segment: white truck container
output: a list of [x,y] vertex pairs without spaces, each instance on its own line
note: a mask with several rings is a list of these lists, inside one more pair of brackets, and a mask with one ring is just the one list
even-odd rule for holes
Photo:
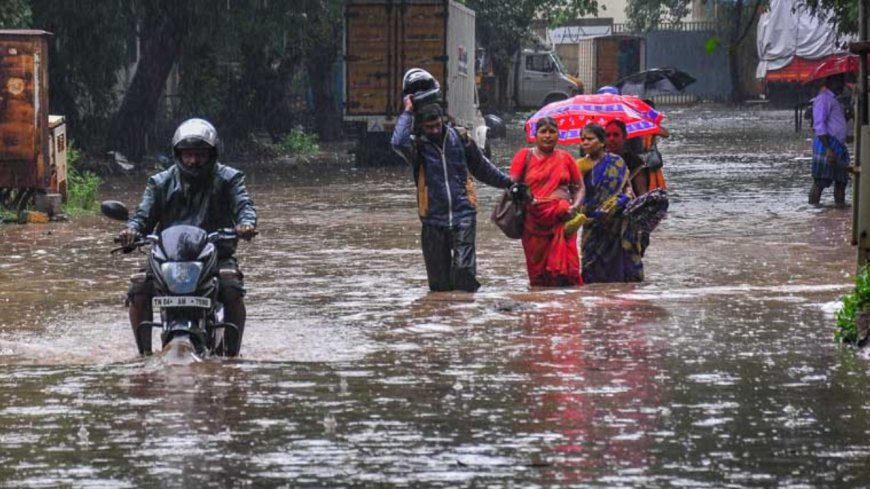
[[401,78],[407,70],[415,67],[427,70],[440,82],[448,114],[454,118],[456,123],[469,129],[481,149],[486,146],[486,126],[478,107],[474,73],[475,33],[475,12],[454,0],[347,0],[345,7],[344,35],[343,120],[346,126],[351,126],[359,137],[355,152],[358,165],[385,164],[393,158],[389,145],[389,139],[398,116],[403,110]]

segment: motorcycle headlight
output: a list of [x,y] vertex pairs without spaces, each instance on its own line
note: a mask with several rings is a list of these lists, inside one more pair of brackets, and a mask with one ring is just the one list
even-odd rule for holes
[[186,294],[193,293],[196,289],[203,266],[201,262],[171,262],[161,264],[161,273],[170,292],[176,294]]

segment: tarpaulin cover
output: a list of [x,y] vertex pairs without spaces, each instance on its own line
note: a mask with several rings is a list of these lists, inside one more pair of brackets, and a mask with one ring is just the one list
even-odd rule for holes
[[763,80],[769,71],[779,70],[790,64],[795,57],[811,60],[823,58],[844,50],[837,47],[837,39],[836,28],[829,18],[823,21],[812,15],[803,8],[793,11],[798,0],[771,0],[769,11],[765,12],[759,19],[757,30],[757,49],[759,60],[755,77]]

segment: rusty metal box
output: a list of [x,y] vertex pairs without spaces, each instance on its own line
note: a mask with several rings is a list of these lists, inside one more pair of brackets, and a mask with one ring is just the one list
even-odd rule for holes
[[48,103],[48,41],[50,33],[39,30],[0,30],[0,188],[50,189],[52,177],[50,162]]

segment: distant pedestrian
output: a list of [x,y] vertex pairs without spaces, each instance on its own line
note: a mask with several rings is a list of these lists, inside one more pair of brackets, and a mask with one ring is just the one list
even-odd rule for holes
[[809,203],[817,206],[820,202],[822,191],[833,183],[835,205],[845,206],[845,190],[848,180],[849,154],[846,144],[848,129],[843,109],[837,98],[844,86],[844,76],[840,74],[829,77],[825,80],[816,97],[812,99],[813,127],[815,134],[812,145],[812,172],[813,182],[809,195]]

